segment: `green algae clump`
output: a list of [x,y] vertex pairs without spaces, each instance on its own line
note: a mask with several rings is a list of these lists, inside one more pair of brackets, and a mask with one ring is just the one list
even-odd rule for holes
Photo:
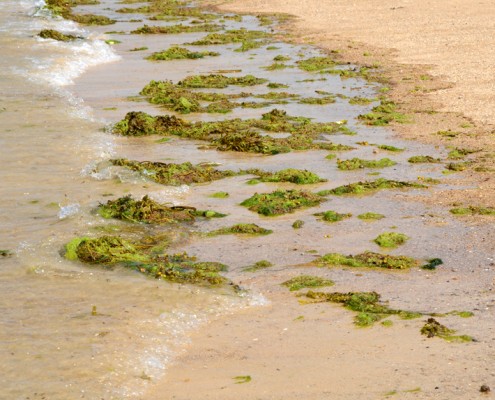
[[320,204],[323,200],[321,197],[313,193],[301,190],[278,190],[271,193],[257,194],[257,193],[250,198],[243,201],[241,205],[246,207],[250,210],[266,216],[275,216],[293,212],[297,209],[311,207]]
[[218,56],[221,54],[217,52],[206,51],[200,52],[193,52],[185,48],[174,46],[164,51],[152,53],[150,56],[146,57],[146,59],[151,60],[166,61],[184,59],[198,59],[203,58],[207,56]]
[[243,52],[260,47],[266,43],[266,41],[271,35],[265,32],[261,31],[248,30],[241,28],[243,29],[230,30],[220,33],[210,33],[203,38],[187,44],[190,45],[222,45],[232,43],[240,43],[241,47],[236,50]]
[[298,220],[294,221],[292,225],[291,225],[293,229],[301,229],[303,227],[304,223],[305,222],[301,220]]
[[441,161],[440,159],[429,156],[420,155],[418,156],[413,156],[408,159],[408,162],[411,163],[440,163]]
[[144,112],[128,112],[124,119],[115,124],[112,129],[112,133],[127,136],[144,136],[156,134],[166,135],[179,129],[183,129],[189,125],[189,123],[177,117],[167,115],[154,117]]
[[206,284],[215,286],[233,284],[218,273],[227,270],[226,265],[215,262],[196,262],[196,258],[181,254],[171,255],[163,254],[163,238],[144,238],[138,242],[133,242],[114,236],[104,236],[97,238],[76,238],[65,245],[65,258],[91,264],[101,264],[106,266],[121,265],[126,268],[131,269],[152,277],[179,283]]
[[362,114],[358,116],[358,119],[364,122],[365,124],[375,126],[382,126],[389,125],[391,122],[404,123],[410,122],[410,118],[404,114],[396,112],[396,105],[394,102],[386,100],[382,100],[379,106],[374,107],[370,113],[366,114]]
[[274,265],[270,262],[266,260],[261,260],[254,263],[254,264],[243,268],[242,271],[249,272],[255,272],[259,270],[265,269],[273,266]]
[[401,256],[385,255],[368,251],[360,254],[347,256],[337,253],[329,253],[313,261],[320,266],[346,266],[360,268],[370,268],[393,269],[408,269],[419,265],[418,261],[412,258],[405,256]]
[[421,313],[392,309],[380,302],[381,296],[375,292],[353,292],[343,293],[337,292],[329,293],[308,291],[305,296],[315,302],[327,302],[338,303],[348,309],[359,313],[354,317],[354,322],[357,326],[362,327],[370,326],[379,321],[391,315],[396,315],[403,319],[411,319],[421,317]]
[[390,248],[395,248],[405,243],[409,238],[407,235],[401,233],[391,232],[386,232],[381,234],[373,240],[377,244],[381,247]]
[[193,207],[175,206],[169,207],[151,200],[148,196],[144,196],[141,200],[133,200],[130,195],[114,200],[110,200],[105,204],[100,204],[97,210],[98,214],[105,218],[114,218],[132,222],[141,222],[153,224],[169,224],[181,222],[190,222],[194,221],[196,216],[217,217],[225,215],[210,211],[198,211]]
[[454,335],[456,331],[448,328],[437,321],[433,318],[429,318],[426,323],[421,329],[421,334],[427,336],[428,338],[439,337],[447,341],[452,342],[469,342],[473,341],[473,338],[467,335]]
[[107,25],[114,24],[116,21],[105,16],[102,16],[90,14],[80,15],[72,13],[72,7],[80,5],[85,5],[98,4],[98,1],[92,0],[73,0],[69,1],[65,0],[46,0],[45,8],[49,9],[54,15],[59,15],[66,19],[75,21],[76,22],[87,25]]
[[228,227],[219,229],[208,233],[208,236],[224,235],[229,234],[240,234],[256,236],[261,235],[267,235],[272,233],[273,231],[261,227],[253,223],[241,223]]
[[353,158],[346,160],[337,160],[337,165],[338,169],[343,170],[353,170],[365,168],[383,168],[391,166],[396,165],[396,162],[391,160],[388,158],[383,158],[379,160],[365,160],[357,158]]
[[419,183],[390,180],[383,178],[381,178],[374,181],[363,181],[341,186],[330,190],[325,190],[317,193],[322,196],[333,195],[354,195],[365,194],[379,190],[388,189],[418,188],[427,188],[427,185],[417,184]]
[[144,161],[135,161],[124,159],[114,159],[109,161],[116,166],[121,166],[139,172],[144,176],[161,184],[167,185],[178,186],[184,184],[203,183],[212,181],[235,175],[234,171],[223,171],[217,170],[208,165],[194,165],[189,162],[179,164]]
[[51,29],[43,29],[38,35],[38,36],[44,39],[51,39],[59,41],[67,42],[75,40],[81,38],[76,36],[68,34],[64,34],[58,31]]
[[402,148],[394,147],[396,146],[381,144],[383,145],[378,145],[377,148],[380,148],[378,149],[394,152],[401,152],[405,150]]
[[357,216],[357,218],[364,220],[379,220],[384,218],[386,217],[382,214],[370,212],[366,212],[368,213],[364,213]]
[[323,57],[312,57],[308,59],[297,61],[296,63],[299,68],[305,71],[310,72],[322,71],[323,70],[335,67],[336,63],[332,58],[328,57]]
[[277,172],[267,172],[257,169],[250,169],[245,171],[246,173],[255,175],[259,178],[248,181],[249,184],[252,184],[260,182],[288,182],[301,185],[302,184],[313,184],[327,181],[321,178],[317,175],[307,170],[301,170],[292,168],[288,168]]
[[178,83],[178,86],[185,88],[225,88],[230,85],[247,86],[253,86],[262,84],[267,82],[269,80],[262,78],[257,78],[252,75],[248,75],[241,77],[229,77],[219,74],[212,74],[208,75],[198,75],[188,76]]
[[307,275],[300,275],[302,276],[295,277],[282,283],[281,285],[285,286],[291,291],[296,291],[304,288],[319,287],[333,286],[335,283],[331,280],[325,279],[320,277]]
[[176,25],[164,26],[149,26],[145,24],[145,25],[141,27],[130,32],[132,34],[176,34],[196,32],[210,32],[217,31],[221,29],[221,25],[211,24],[206,24],[184,25],[180,24]]
[[495,207],[487,207],[471,206],[467,206],[469,207],[464,207],[452,208],[449,212],[455,215],[478,215],[491,216],[495,216]]
[[351,217],[353,215],[349,213],[338,213],[334,211],[330,210],[328,211],[322,212],[314,214],[315,216],[320,217],[322,217],[320,219],[326,222],[338,222]]

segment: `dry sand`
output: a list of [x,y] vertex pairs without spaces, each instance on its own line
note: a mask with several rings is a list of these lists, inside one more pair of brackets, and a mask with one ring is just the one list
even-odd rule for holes
[[[441,298],[435,307],[484,307],[482,315],[469,320],[452,319],[448,322],[459,331],[479,328],[481,343],[455,344],[429,339],[417,334],[423,320],[399,321],[390,330],[380,325],[371,329],[355,329],[352,325],[352,313],[323,304],[301,307],[294,296],[278,287],[283,275],[268,273],[249,283],[268,295],[272,305],[247,310],[236,315],[218,319],[196,334],[189,349],[180,356],[163,381],[154,388],[147,399],[345,399],[482,399],[479,389],[482,384],[495,386],[493,337],[491,281],[486,280],[486,287],[477,289],[481,277],[457,276],[453,270],[442,274],[413,276],[402,301],[413,301],[437,291],[447,294],[452,283],[458,288]],[[310,42],[328,50],[338,50],[342,59],[359,64],[380,63],[391,88],[390,95],[405,111],[414,115],[414,124],[393,126],[399,134],[412,139],[452,146],[482,149],[476,156],[476,167],[493,169],[495,116],[495,3],[491,1],[427,0],[244,0],[220,3],[222,10],[257,13],[288,13],[298,17],[287,25],[296,40]],[[493,170],[485,172],[471,170],[451,182],[472,186],[468,189],[442,194],[428,201],[495,206]],[[484,225],[474,230],[487,238],[483,245],[488,254],[495,246],[489,226]],[[456,138],[447,140],[437,135],[437,131],[449,129],[462,133]],[[232,377],[250,374],[252,382],[235,385]],[[448,243],[462,255],[464,243]],[[347,279],[348,290],[353,290],[352,279]],[[367,277],[362,277],[361,285],[368,286]],[[394,292],[389,285],[379,290]]]

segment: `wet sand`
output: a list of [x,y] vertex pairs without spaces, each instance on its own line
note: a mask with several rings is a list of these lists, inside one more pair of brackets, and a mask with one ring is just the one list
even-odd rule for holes
[[[471,218],[461,235],[458,225],[451,225],[443,236],[422,234],[423,244],[435,249],[450,261],[441,274],[418,271],[398,275],[349,271],[332,271],[332,278],[339,282],[338,290],[378,290],[395,307],[422,306],[430,311],[443,312],[453,309],[473,309],[476,315],[470,319],[449,318],[445,323],[462,333],[472,334],[478,340],[473,343],[451,343],[418,335],[424,319],[405,321],[395,320],[392,329],[378,325],[370,329],[356,329],[352,323],[352,313],[334,305],[325,304],[301,305],[296,297],[278,285],[287,277],[287,270],[265,272],[242,282],[247,288],[251,285],[267,295],[272,304],[218,319],[194,335],[190,345],[169,370],[166,378],[148,393],[147,399],[378,399],[386,398],[415,399],[455,399],[478,398],[481,385],[495,386],[495,376],[491,367],[495,354],[493,344],[493,288],[494,270],[493,253],[495,237],[487,219]],[[381,63],[391,88],[390,97],[401,102],[404,110],[414,112],[414,124],[395,126],[393,130],[407,138],[456,147],[483,148],[481,165],[493,167],[494,91],[495,78],[492,72],[495,53],[489,42],[493,30],[495,7],[487,2],[470,3],[458,1],[431,2],[389,1],[324,2],[318,1],[268,0],[222,2],[222,10],[241,12],[284,12],[300,17],[288,25],[294,40],[312,43],[328,50],[338,49],[340,57],[356,64]],[[423,197],[422,201],[439,211],[454,202],[494,206],[494,172],[468,172],[451,179],[451,184],[465,189]],[[418,228],[418,234],[430,225],[453,224],[432,212]],[[446,141],[434,133],[449,129],[462,132],[458,138]],[[236,384],[235,376],[250,376],[252,381],[242,384]],[[289,271],[295,275],[306,272],[305,267],[295,266]],[[411,254],[421,252],[421,244],[416,248],[409,248]]]

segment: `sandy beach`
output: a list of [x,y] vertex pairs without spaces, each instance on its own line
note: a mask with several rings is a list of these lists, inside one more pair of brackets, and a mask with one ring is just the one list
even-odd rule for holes
[[[387,398],[414,399],[471,399],[481,397],[480,386],[495,384],[490,365],[494,357],[492,324],[493,282],[487,282],[484,288],[476,287],[480,272],[473,269],[471,274],[459,274],[455,267],[438,275],[420,274],[388,280],[380,290],[396,294],[392,298],[401,305],[427,298],[436,309],[462,307],[483,310],[483,316],[470,321],[453,321],[460,330],[475,326],[480,336],[479,342],[465,345],[431,340],[415,334],[423,321],[406,321],[393,328],[355,329],[351,324],[351,316],[343,310],[323,304],[301,306],[296,298],[277,287],[282,275],[275,272],[249,282],[268,294],[271,304],[215,321],[192,337],[192,344],[176,361],[163,382],[150,394],[150,398],[196,399],[377,399]],[[495,53],[493,43],[495,5],[489,2],[441,1],[348,1],[244,0],[225,2],[206,2],[219,6],[221,10],[242,13],[286,13],[297,17],[286,25],[294,41],[310,43],[337,54],[342,59],[359,65],[380,64],[391,89],[388,95],[400,104],[404,111],[414,114],[414,124],[394,125],[395,132],[404,137],[432,144],[482,149],[477,158],[478,171],[471,170],[450,182],[466,189],[435,195],[421,201],[439,205],[449,205],[456,202],[493,206],[495,196],[493,170],[495,113]],[[463,252],[475,243],[490,253],[494,247],[495,239],[487,222],[473,218],[468,243],[454,242],[448,244],[454,258],[461,260]],[[358,280],[360,287],[377,288],[372,278],[348,272],[345,283],[349,290],[354,290]],[[444,138],[435,132],[449,130],[461,133],[454,138]],[[234,376],[248,376],[253,379],[247,384],[235,384]],[[484,261],[485,271],[492,271],[494,265]],[[305,270],[294,268],[294,274]]]

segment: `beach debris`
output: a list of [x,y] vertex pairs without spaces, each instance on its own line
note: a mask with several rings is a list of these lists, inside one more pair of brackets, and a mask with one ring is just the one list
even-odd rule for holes
[[332,210],[328,210],[330,211],[321,212],[313,214],[315,216],[320,217],[319,219],[326,222],[338,222],[351,217],[353,215],[349,213],[338,213]]
[[272,230],[266,229],[259,226],[253,223],[239,223],[241,224],[236,224],[230,227],[221,228],[208,233],[208,236],[212,236],[232,234],[239,234],[255,236],[263,235],[267,235],[273,232]]

